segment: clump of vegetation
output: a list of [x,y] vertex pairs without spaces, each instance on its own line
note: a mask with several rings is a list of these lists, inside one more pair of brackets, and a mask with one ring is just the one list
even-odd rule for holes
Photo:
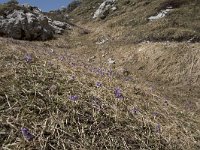
[[71,2],[67,7],[67,11],[68,13],[71,12],[81,5],[81,2],[79,0],[75,0]]
[[45,14],[51,18],[51,19],[65,22],[69,22],[69,18],[68,13],[72,12],[74,10],[81,5],[81,1],[77,0],[72,1],[68,6],[67,6],[61,9],[56,10],[48,12],[45,12]]
[[20,3],[16,0],[10,0],[5,4],[12,5],[16,5]]
[[12,12],[15,10],[23,10],[25,12],[30,12],[32,11],[26,8],[27,7],[23,7],[19,5],[18,6],[18,2],[14,0],[12,2],[12,0],[8,2],[3,4],[0,4],[0,16],[4,16],[3,17]]
[[94,20],[92,19],[92,15],[90,14],[94,14],[94,13],[99,6],[103,1],[101,0],[83,0],[85,1],[81,1],[81,5],[76,9],[70,13],[69,14],[71,18],[75,19],[75,23],[77,21],[81,21],[81,20],[86,23],[86,22]]

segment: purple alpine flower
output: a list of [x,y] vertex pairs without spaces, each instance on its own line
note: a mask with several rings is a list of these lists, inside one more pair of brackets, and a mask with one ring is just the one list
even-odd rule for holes
[[96,84],[96,88],[97,86],[98,88],[102,86],[102,83],[101,82],[97,82]]
[[68,98],[73,101],[74,101],[78,100],[78,96],[76,95],[72,95]]
[[102,68],[98,68],[96,74],[97,72],[97,74],[102,76],[103,74]]
[[123,94],[122,94],[120,89],[118,88],[116,88],[114,92],[114,94],[116,98],[121,98],[119,99],[123,98]]
[[34,135],[30,133],[30,132],[27,128],[23,127],[22,129],[21,127],[21,131],[23,135],[26,140],[31,141],[34,137]]
[[159,124],[157,124],[155,128],[155,132],[160,133],[161,131],[161,125]]
[[32,61],[32,56],[30,54],[26,54],[25,57],[24,57],[26,62],[28,63]]

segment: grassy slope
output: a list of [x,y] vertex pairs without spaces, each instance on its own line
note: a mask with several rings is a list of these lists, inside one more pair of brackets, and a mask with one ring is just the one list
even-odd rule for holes
[[29,12],[31,11],[27,9],[28,8],[23,7],[13,4],[0,4],[0,15],[2,16],[7,12],[11,12],[15,10],[23,10]]
[[[133,0],[128,3],[128,1],[122,1],[118,0],[118,11],[111,13],[104,21],[92,21],[91,14],[92,10],[94,12],[98,7],[98,3],[96,3],[95,8],[90,7],[90,12],[84,10],[82,6],[71,14],[80,25],[82,25],[91,30],[91,34],[72,38],[71,44],[75,52],[92,56],[94,55],[98,57],[94,63],[101,64],[107,61],[108,57],[113,57],[117,63],[115,67],[118,68],[125,67],[133,73],[145,79],[160,86],[160,91],[170,98],[174,99],[174,102],[178,101],[179,104],[187,105],[189,96],[195,104],[199,99],[200,80],[199,71],[200,64],[199,57],[200,54],[199,49],[199,43],[191,44],[185,41],[191,38],[187,31],[192,31],[197,40],[199,36],[199,5],[199,1],[188,1],[184,0],[180,1],[169,1],[163,0],[145,1],[147,2]],[[177,8],[164,18],[153,22],[148,22],[147,19],[149,16],[153,15],[168,4],[175,6]],[[97,45],[94,43],[103,37],[109,39],[106,43],[101,45]],[[152,41],[164,41],[160,43],[143,42],[138,44],[133,44],[146,39]],[[73,40],[84,45],[80,48],[73,44]],[[174,35],[179,35],[179,33],[184,33],[179,37],[183,37],[182,41],[178,38],[173,39]],[[78,12],[80,12],[86,16],[82,19],[77,17]],[[107,54],[106,58],[98,58],[103,55]],[[157,38],[150,39],[153,34]],[[180,43],[173,42],[173,43],[165,41],[177,41]],[[89,1],[84,1],[86,6]],[[179,23],[174,24],[174,21]]]
[[[134,44],[129,42],[123,41],[116,39],[109,35],[110,31],[103,26],[98,28],[96,31],[93,23],[90,27],[94,32],[88,35],[71,34],[70,38],[61,40],[59,44],[63,43],[68,42],[70,46],[69,50],[77,55],[79,55],[82,60],[86,60],[93,56],[97,57],[90,63],[97,66],[101,66],[108,67],[107,62],[108,58],[112,58],[117,62],[113,67],[116,71],[120,72],[120,69],[126,69],[133,75],[140,78],[145,81],[149,81],[148,86],[155,88],[161,92],[176,105],[181,105],[184,109],[189,103],[193,103],[192,111],[197,117],[199,113],[199,100],[200,96],[198,91],[200,90],[200,79],[199,72],[200,62],[199,57],[200,53],[199,48],[200,47],[199,43],[183,43],[170,42],[144,43]],[[99,45],[95,43],[101,37],[105,37],[109,39],[106,43]]]
[[[1,85],[0,94],[1,109],[0,122],[1,132],[0,144],[3,149],[35,149],[113,149],[129,149],[133,148],[138,149],[198,149],[199,133],[199,120],[194,116],[193,112],[186,111],[180,107],[175,105],[170,101],[166,102],[166,99],[157,90],[156,92],[136,78],[126,82],[120,78],[110,78],[106,76],[101,77],[93,73],[81,66],[81,61],[75,67],[68,65],[68,62],[77,62],[77,60],[71,56],[67,57],[68,51],[60,45],[57,45],[59,41],[53,41],[44,43],[40,42],[24,42],[2,39],[0,63],[1,75],[0,81]],[[35,136],[34,140],[29,142],[25,141],[20,131],[20,127],[28,127]],[[124,99],[120,100],[114,97],[114,88],[119,87],[123,90]],[[33,59],[28,64],[24,59],[25,54],[31,54]],[[75,103],[69,99],[69,95],[78,95],[78,99]],[[96,88],[95,83],[100,80],[104,85],[100,88]],[[63,55],[66,59],[62,61],[60,59]],[[75,80],[71,80],[71,76],[75,76]],[[53,54],[51,49],[54,49]],[[134,113],[134,107],[136,112]]]
[[[140,42],[145,40],[156,41],[186,41],[193,38],[193,41],[200,41],[200,25],[199,27],[200,21],[200,4],[198,0],[190,0],[192,1],[184,0],[177,0],[173,1],[163,0],[144,1],[138,0],[128,0],[126,1],[122,0],[118,0],[117,3],[118,10],[114,12],[111,12],[104,22],[106,22],[108,27],[110,27],[110,30],[115,30],[117,27],[124,34],[120,37],[127,40],[135,42]],[[82,23],[88,23],[88,21],[92,22],[92,15],[98,7],[101,0],[90,1],[84,0],[82,6],[74,10],[71,15],[76,21],[80,21]],[[167,15],[167,17],[154,21],[149,21],[148,18],[149,16],[157,14],[161,10],[166,8],[168,6],[174,6],[175,9]],[[100,25],[102,21],[99,21]],[[123,30],[120,28],[126,28]],[[92,3],[92,5],[89,4]]]
[[[200,65],[199,60],[199,43],[194,44],[188,43],[144,43],[134,44],[130,42],[133,38],[127,35],[131,30],[131,25],[126,26],[118,24],[122,17],[115,16],[110,16],[103,22],[94,22],[86,23],[89,15],[84,15],[85,24],[81,27],[87,28],[93,32],[84,36],[79,29],[75,30],[68,34],[48,42],[31,42],[19,41],[8,39],[0,39],[0,48],[0,90],[0,146],[4,149],[121,149],[192,149],[197,150],[200,146],[200,139],[199,134],[200,124],[199,85],[200,80],[199,73],[199,69]],[[105,63],[109,57],[113,57],[116,61],[116,65],[112,67],[115,72],[121,67],[127,68],[130,72],[129,80],[125,82],[125,75],[117,75],[112,78],[105,75],[102,77],[96,73],[90,71],[95,69],[82,64],[88,64],[87,58],[94,55],[98,57],[90,65],[96,67],[100,64],[106,68],[108,67]],[[29,142],[25,141],[20,131],[20,127],[27,127],[35,136],[34,140]],[[114,95],[114,88],[121,87],[124,96],[124,100],[118,100]],[[100,45],[95,44],[98,39],[103,36],[109,39],[107,43]],[[24,58],[27,53],[32,55],[33,61],[27,63]],[[78,95],[78,99],[75,103],[69,99],[69,95]],[[97,88],[95,85],[98,80],[104,84],[101,88]],[[87,5],[87,13],[90,14],[94,9]],[[129,12],[124,12],[123,17],[128,17],[131,11]],[[80,11],[79,16],[83,16],[84,10],[77,10],[76,12]],[[98,7],[96,1],[87,1]],[[77,66],[69,65],[70,61],[76,64]],[[103,53],[107,53],[105,57],[101,57]],[[140,1],[139,5],[143,6],[143,2]],[[116,25],[109,26],[116,21]],[[75,80],[70,79],[75,75]]]

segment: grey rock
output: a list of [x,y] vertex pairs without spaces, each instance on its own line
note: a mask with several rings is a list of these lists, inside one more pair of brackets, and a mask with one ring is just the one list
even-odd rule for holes
[[23,6],[30,10],[31,11],[18,10],[14,10],[11,12],[5,12],[6,16],[1,16],[0,19],[0,35],[2,36],[11,37],[15,39],[32,40],[46,40],[54,38],[54,34],[58,33],[60,34],[64,32],[64,29],[70,29],[70,25],[66,23],[58,21],[53,21],[42,13],[41,10],[36,7],[27,6]]
[[105,0],[99,7],[95,12],[93,16],[94,20],[96,18],[101,18],[102,19],[106,18],[109,13],[110,10],[112,10],[112,8],[115,8],[114,3],[115,5],[115,0]]
[[117,9],[117,7],[115,6],[111,8],[112,11],[116,11]]

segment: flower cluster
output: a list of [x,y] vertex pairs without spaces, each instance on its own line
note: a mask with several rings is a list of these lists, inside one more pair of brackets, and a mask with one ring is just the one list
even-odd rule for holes
[[78,100],[78,96],[76,95],[73,95],[69,96],[69,99],[73,101],[77,101]]
[[23,127],[22,129],[21,127],[21,131],[23,135],[26,140],[31,141],[34,137],[34,135],[30,133],[30,132],[27,128]]
[[116,98],[123,99],[124,98],[122,93],[120,89],[118,88],[117,88],[114,90],[114,94]]
[[100,82],[96,82],[96,87],[98,87],[98,88],[102,86],[102,83]]
[[24,58],[27,63],[28,63],[32,61],[32,56],[30,54],[26,54]]

